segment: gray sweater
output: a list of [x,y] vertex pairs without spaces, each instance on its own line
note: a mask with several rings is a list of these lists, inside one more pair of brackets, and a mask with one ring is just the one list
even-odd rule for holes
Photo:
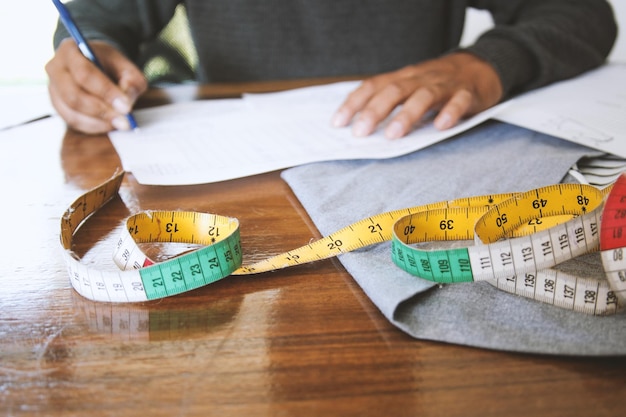
[[[467,7],[490,10],[496,25],[466,50],[490,62],[500,75],[506,97],[511,95],[576,75],[602,64],[613,46],[617,30],[612,10],[606,0],[264,0],[186,0],[185,5],[199,61],[196,77],[201,82],[270,80],[345,75],[365,76],[392,70],[458,49]],[[137,60],[145,42],[155,38],[174,13],[179,0],[74,0],[66,4],[86,38],[107,40],[122,50],[132,59]],[[60,24],[54,37],[55,46],[68,35]]]

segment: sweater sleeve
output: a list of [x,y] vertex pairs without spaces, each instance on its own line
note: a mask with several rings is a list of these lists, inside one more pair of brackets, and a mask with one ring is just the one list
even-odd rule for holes
[[[95,39],[107,41],[126,54],[129,58],[134,60],[138,55],[142,43],[155,38],[172,17],[180,0],[161,0],[157,1],[143,0],[73,0],[65,4],[86,39]],[[70,36],[59,20],[54,34],[53,45],[56,50],[62,40]]]
[[493,15],[495,26],[480,37],[475,44],[464,49],[480,57],[493,65],[501,77],[505,98],[510,96],[557,81],[572,77],[603,64],[612,48],[617,35],[617,26],[611,6],[604,0],[480,0],[475,2],[474,7],[489,10]]

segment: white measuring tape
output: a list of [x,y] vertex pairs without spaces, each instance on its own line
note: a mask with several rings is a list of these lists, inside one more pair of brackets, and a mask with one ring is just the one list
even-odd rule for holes
[[[392,240],[392,260],[406,271],[418,277],[441,283],[450,283],[485,280],[506,291],[571,310],[598,315],[615,314],[626,302],[626,261],[621,258],[626,241],[606,238],[606,233],[620,234],[626,218],[620,219],[621,210],[610,221],[601,221],[602,213],[626,199],[626,186],[614,186],[606,204],[605,199],[609,189],[601,190],[591,186],[576,184],[559,184],[526,192],[473,197],[415,207],[379,214],[362,220],[307,245],[250,265],[242,265],[243,255],[239,240],[239,227],[237,219],[205,213],[178,211],[143,212],[129,217],[114,254],[114,260],[121,271],[100,271],[83,264],[71,250],[73,236],[79,225],[116,195],[123,179],[122,171],[103,184],[84,194],[73,203],[63,216],[61,224],[61,240],[73,287],[86,298],[97,301],[116,302],[137,302],[167,297],[207,285],[228,276],[260,273],[328,258],[366,246]],[[599,249],[604,241],[602,256],[608,279],[600,280],[566,274],[552,268],[562,262]],[[200,249],[157,263],[148,258],[137,245],[145,242],[181,242],[202,245]],[[440,250],[424,250],[418,244],[435,240],[444,241],[475,240],[475,244],[460,248]],[[626,183],[626,176],[617,180]]]

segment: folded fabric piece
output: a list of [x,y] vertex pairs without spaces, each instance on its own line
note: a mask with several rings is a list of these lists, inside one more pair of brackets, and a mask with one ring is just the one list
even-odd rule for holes
[[[345,226],[378,213],[440,201],[470,196],[527,190],[560,182],[573,164],[583,156],[598,153],[582,146],[512,125],[491,121],[453,138],[406,156],[385,160],[338,161],[310,164],[285,170],[282,174],[322,234],[327,235]],[[416,338],[501,350],[550,354],[577,355],[626,355],[626,313],[605,317],[593,317],[506,293],[485,282],[458,284],[439,286],[412,276],[396,267],[391,260],[390,242],[386,242],[341,255],[339,260],[380,310],[394,325]],[[596,277],[603,272],[598,254],[590,254],[565,264],[568,269]]]

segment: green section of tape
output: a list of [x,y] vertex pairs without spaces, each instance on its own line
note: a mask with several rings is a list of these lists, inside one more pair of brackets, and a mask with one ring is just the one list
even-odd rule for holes
[[192,290],[209,284],[228,276],[242,265],[242,253],[240,245],[239,231],[237,230],[227,238],[214,244],[164,262],[153,265],[139,270],[148,300],[158,299]]
[[439,283],[448,283],[473,282],[473,277],[469,255],[467,248],[460,248],[444,250],[422,250],[403,244],[395,235],[392,239],[392,259],[397,266],[409,273],[420,278]]

